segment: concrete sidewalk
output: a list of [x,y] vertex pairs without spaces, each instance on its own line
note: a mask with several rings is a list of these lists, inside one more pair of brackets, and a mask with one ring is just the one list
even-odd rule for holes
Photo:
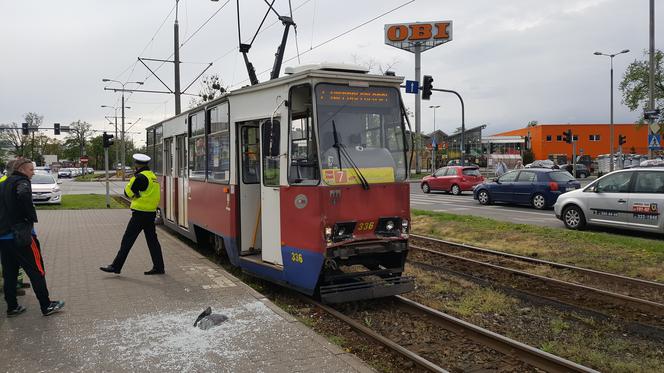
[[[42,246],[51,298],[66,300],[66,306],[62,313],[47,317],[41,316],[37,302],[31,290],[18,301],[29,308],[25,314],[9,319],[0,314],[0,372],[71,371],[156,371],[287,372],[304,371],[327,372],[367,372],[372,370],[357,358],[346,353],[297,321],[256,292],[163,230],[157,230],[163,249],[167,273],[163,276],[144,276],[143,271],[152,267],[143,234],[136,242],[121,275],[105,274],[97,268],[112,262],[131,212],[127,210],[38,211],[40,222],[36,227]],[[230,318],[218,327],[205,331],[192,327],[196,317],[206,306],[212,306],[214,312],[226,314]],[[2,312],[7,307],[3,299]]]

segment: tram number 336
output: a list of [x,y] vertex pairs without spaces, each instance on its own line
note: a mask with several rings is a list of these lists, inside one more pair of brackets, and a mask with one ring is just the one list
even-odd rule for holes
[[368,231],[373,229],[374,227],[374,222],[372,221],[370,222],[360,222],[358,225],[358,231]]
[[291,254],[291,258],[292,262],[299,263],[303,263],[303,258],[302,254],[293,252]]

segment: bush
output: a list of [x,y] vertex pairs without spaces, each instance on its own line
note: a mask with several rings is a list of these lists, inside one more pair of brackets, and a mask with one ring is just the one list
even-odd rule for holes
[[523,164],[525,165],[533,162],[535,159],[533,151],[530,149],[526,150],[525,150],[523,154]]

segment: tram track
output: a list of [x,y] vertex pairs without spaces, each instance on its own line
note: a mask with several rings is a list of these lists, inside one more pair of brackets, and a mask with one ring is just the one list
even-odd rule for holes
[[[309,299],[308,301],[358,332],[374,340],[422,368],[434,372],[442,372],[481,369],[516,371],[579,372],[596,372],[594,370],[519,342],[449,315],[401,296],[396,296],[387,299],[364,302],[359,307],[357,304],[340,306],[346,308],[357,308],[345,312]],[[436,334],[430,336],[430,342],[425,344],[410,342],[406,333],[399,334],[399,328],[388,323],[378,327],[392,336],[387,336],[357,320],[358,315],[363,315],[366,321],[372,317],[385,319],[400,320],[403,324],[415,323],[422,333],[422,328]],[[413,326],[407,325],[408,330]]]
[[[421,236],[411,235],[409,261],[414,264],[431,265],[442,270],[449,270],[475,278],[495,282],[533,296],[558,302],[585,309],[595,310],[603,314],[659,329],[664,328],[664,304],[659,302],[664,292],[664,284],[552,262],[479,248]],[[560,278],[551,277],[536,273],[545,271]]]

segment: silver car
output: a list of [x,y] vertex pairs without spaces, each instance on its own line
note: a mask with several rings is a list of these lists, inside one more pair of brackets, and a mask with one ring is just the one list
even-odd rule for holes
[[562,220],[568,229],[581,229],[587,225],[597,225],[653,232],[664,232],[664,219],[659,209],[664,206],[664,167],[654,167],[652,168],[635,168],[613,172],[598,179],[584,188],[566,193],[560,196],[554,206],[556,217]]
[[55,179],[52,175],[36,174],[31,178],[33,204],[61,204],[62,193],[59,186],[60,182]]

